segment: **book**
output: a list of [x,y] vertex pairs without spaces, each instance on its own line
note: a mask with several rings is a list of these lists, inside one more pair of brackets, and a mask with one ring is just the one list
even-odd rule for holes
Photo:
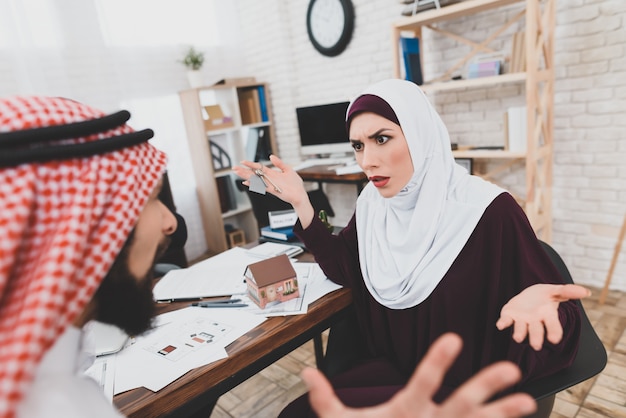
[[513,34],[511,53],[510,66],[509,72],[513,73],[520,72],[524,72],[526,68],[525,57],[526,59],[525,48],[525,31],[521,31]]
[[[282,244],[282,245],[286,245],[287,243],[286,241],[268,237],[260,236],[258,240],[259,243],[266,243],[266,242]],[[296,246],[301,248],[306,251],[306,247],[303,242],[302,242],[297,239],[290,241],[288,241],[288,245]]]
[[257,88],[253,87],[251,88],[243,88],[237,90],[239,104],[242,122],[243,125],[262,122],[261,109],[259,99],[259,92]]
[[526,114],[527,110],[526,106],[521,106],[517,107],[509,107],[507,111],[507,128],[508,150],[512,152],[526,152],[527,146],[527,118]]
[[249,161],[254,161],[252,162],[258,161],[257,157],[257,153],[259,140],[259,134],[258,129],[254,128],[249,128],[248,135],[246,144],[245,159]]
[[413,38],[401,37],[400,39],[402,52],[405,68],[405,79],[419,85],[423,85],[423,79],[419,47],[419,38]]
[[297,238],[293,231],[293,227],[277,228],[274,229],[269,226],[262,227],[260,231],[262,236],[276,239],[284,241],[289,241]]
[[230,175],[225,175],[216,178],[216,182],[220,204],[220,207],[222,214],[231,210],[237,209],[237,204],[234,186]]
[[499,75],[501,70],[500,67],[500,61],[490,61],[486,62],[473,62],[468,65],[468,71],[467,78],[469,79]]
[[267,110],[265,91],[264,86],[259,86],[258,88],[257,86],[258,94],[258,98],[260,107],[261,117],[261,121],[264,122],[268,122],[269,120],[269,116]]

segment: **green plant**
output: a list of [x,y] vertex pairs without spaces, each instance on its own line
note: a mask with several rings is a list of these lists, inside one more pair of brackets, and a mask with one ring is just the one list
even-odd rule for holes
[[186,54],[184,58],[181,62],[190,70],[198,70],[202,67],[204,60],[204,53],[196,50],[194,47],[190,47]]

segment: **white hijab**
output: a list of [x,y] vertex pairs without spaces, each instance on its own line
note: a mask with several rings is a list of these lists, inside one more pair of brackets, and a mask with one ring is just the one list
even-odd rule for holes
[[389,104],[395,113],[406,138],[415,171],[407,186],[395,196],[384,199],[371,183],[364,188],[356,203],[356,219],[360,264],[365,284],[373,297],[381,304],[392,309],[404,309],[416,306],[429,296],[446,273],[464,246],[487,207],[504,190],[469,173],[454,162],[447,128],[420,88],[412,82],[398,79],[390,79],[372,85],[362,93],[378,96]]

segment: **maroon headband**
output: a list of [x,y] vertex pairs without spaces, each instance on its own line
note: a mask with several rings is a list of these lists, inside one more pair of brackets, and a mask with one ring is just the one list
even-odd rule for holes
[[365,94],[358,97],[351,105],[346,118],[346,125],[348,132],[349,130],[352,118],[357,114],[363,112],[371,112],[383,117],[393,122],[398,125],[400,124],[395,113],[389,104],[383,99],[378,96],[370,94]]

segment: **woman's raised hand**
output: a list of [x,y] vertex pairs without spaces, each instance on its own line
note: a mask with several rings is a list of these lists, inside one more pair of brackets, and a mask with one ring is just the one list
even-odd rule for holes
[[579,299],[589,296],[591,293],[587,288],[572,284],[561,285],[543,284],[536,284],[525,289],[503,306],[496,327],[501,330],[513,325],[513,339],[520,344],[528,336],[530,345],[537,351],[541,349],[545,338],[553,344],[559,343],[563,335],[563,330],[558,315],[558,308],[560,303],[568,300]]
[[236,166],[232,169],[237,175],[245,180],[244,183],[248,187],[250,178],[255,175],[255,170],[261,170],[262,174],[267,186],[266,191],[278,197],[293,206],[304,228],[308,227],[314,215],[314,210],[311,204],[302,179],[290,166],[286,164],[277,156],[271,154],[270,161],[274,167],[267,167],[258,162],[242,161],[240,166]]

